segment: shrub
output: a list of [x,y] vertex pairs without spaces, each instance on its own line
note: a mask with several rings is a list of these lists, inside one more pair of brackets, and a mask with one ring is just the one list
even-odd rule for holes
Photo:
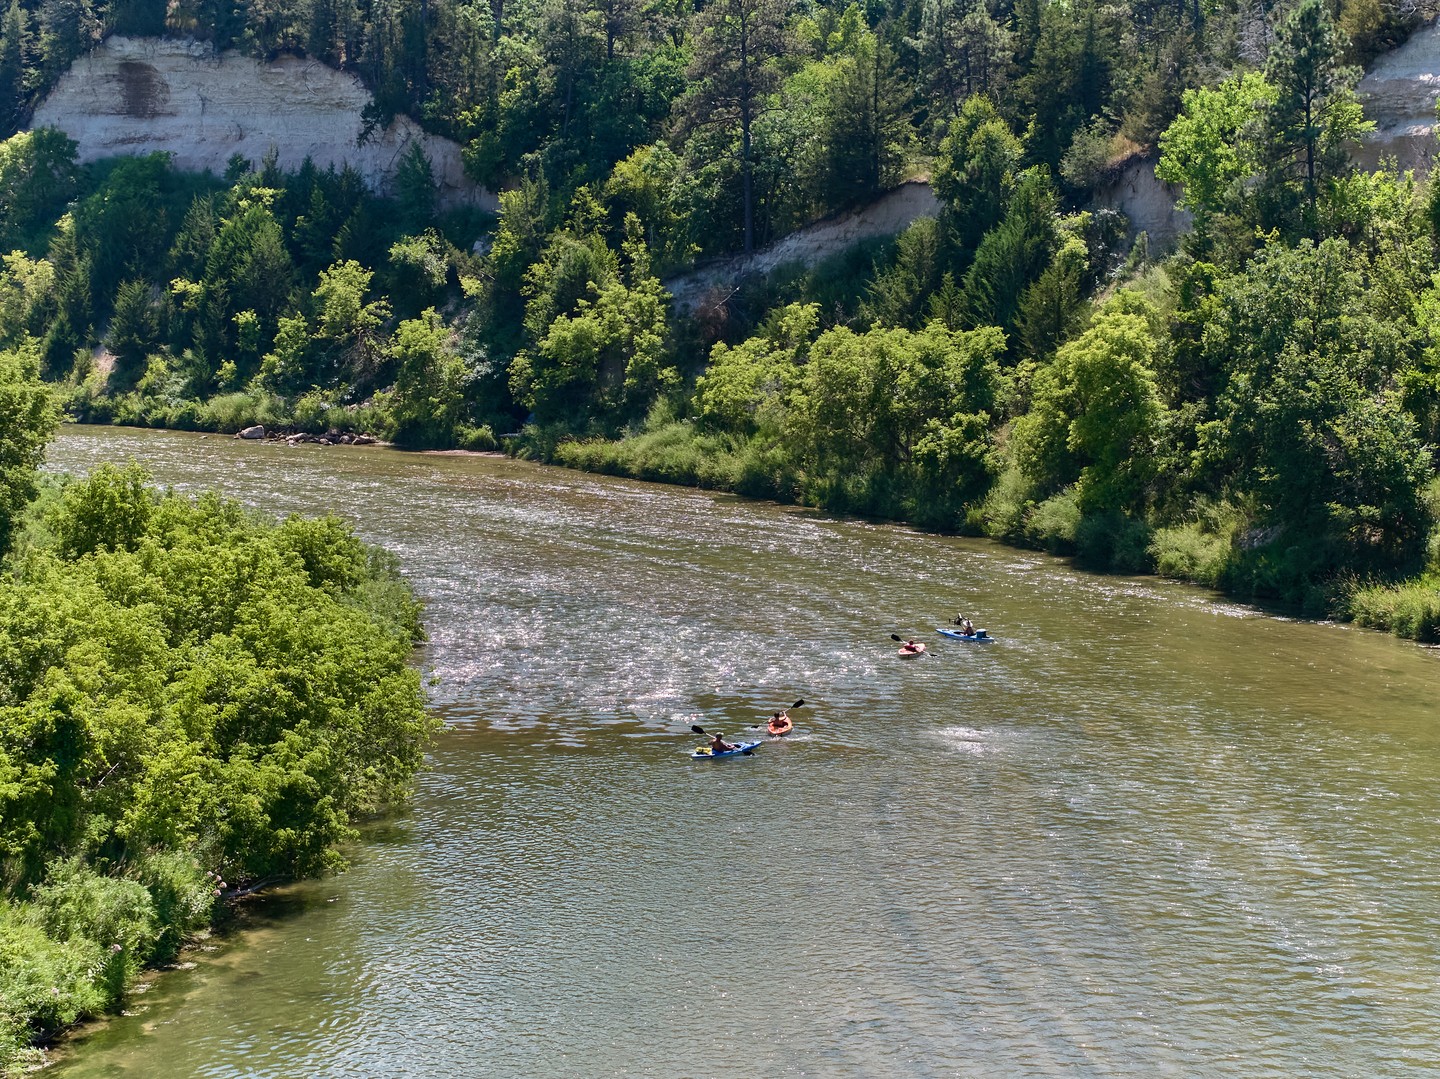
[[225,433],[235,433],[246,427],[258,424],[277,427],[288,419],[283,403],[273,395],[258,391],[244,391],[220,395],[207,402],[200,415],[200,423],[204,429]]
[[1024,538],[1033,545],[1054,553],[1074,553],[1082,518],[1075,489],[1071,488],[1036,505],[1024,520]]
[[1149,553],[1156,573],[1162,576],[1198,583],[1211,587],[1217,587],[1226,571],[1230,559],[1231,545],[1229,537],[1208,532],[1198,521],[1179,526],[1155,530],[1150,540]]
[[99,945],[99,970],[91,970],[91,977],[100,988],[104,1008],[116,1007],[123,999],[128,983],[148,956],[157,936],[158,925],[154,903],[145,887],[137,882],[103,876],[82,865],[77,858],[49,866],[46,882],[34,889],[34,908],[43,927],[53,939],[66,942],[89,939]]
[[475,452],[495,451],[499,444],[490,425],[486,424],[477,427],[462,423],[457,429],[456,436],[457,447],[464,450]]
[[150,894],[157,920],[157,930],[148,960],[152,963],[165,964],[175,961],[188,934],[208,927],[215,904],[218,878],[202,870],[193,857],[181,851],[156,851],[143,856],[134,869],[135,875]]
[[92,979],[92,971],[104,964],[103,948],[88,936],[62,940],[53,939],[44,929],[39,912],[30,904],[0,905],[0,1067],[6,1063],[3,1038],[7,1027],[14,1044],[27,1042],[32,1034],[47,1035],[65,1029],[84,1017],[102,1012],[106,1003],[104,992]]

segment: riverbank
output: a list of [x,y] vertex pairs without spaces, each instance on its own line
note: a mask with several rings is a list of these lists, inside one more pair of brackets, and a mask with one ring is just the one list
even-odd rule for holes
[[[671,422],[619,440],[566,440],[530,430],[506,448],[518,456],[589,472],[732,493],[902,523],[949,534],[982,535],[1021,549],[1034,549],[1073,558],[1079,567],[1099,573],[1148,574],[1214,589],[1237,600],[1306,617],[1349,622],[1427,644],[1440,643],[1440,573],[1431,570],[1403,580],[1377,582],[1349,574],[1318,585],[1297,602],[1286,602],[1256,586],[1257,574],[1237,571],[1255,558],[1255,546],[1238,514],[1166,528],[1117,514],[1086,518],[1070,491],[1037,504],[1015,499],[1003,475],[984,497],[969,505],[943,500],[923,508],[897,490],[899,483],[835,483],[832,477],[816,481],[786,463],[786,456],[752,440],[701,434],[687,422]],[[1433,515],[1440,519],[1440,485],[1430,484]],[[1439,531],[1430,543],[1432,563],[1440,562]]]

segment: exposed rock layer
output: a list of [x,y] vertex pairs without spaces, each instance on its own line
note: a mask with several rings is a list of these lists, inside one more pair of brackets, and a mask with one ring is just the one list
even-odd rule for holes
[[1404,44],[1378,58],[1357,87],[1368,118],[1376,122],[1376,131],[1362,142],[1356,157],[1365,167],[1374,167],[1382,158],[1393,157],[1401,167],[1428,173],[1435,155],[1436,104],[1440,99],[1440,20],[1416,31]]
[[926,181],[910,181],[884,194],[864,207],[831,217],[801,229],[748,257],[740,256],[714,261],[666,282],[678,308],[690,312],[724,300],[716,294],[745,276],[766,274],[783,265],[795,263],[812,266],[864,240],[896,235],[918,218],[936,216],[940,204]]
[[282,168],[296,169],[307,156],[319,167],[351,165],[378,193],[392,193],[396,167],[412,143],[419,143],[430,160],[442,205],[473,204],[494,210],[495,196],[465,179],[457,143],[425,133],[404,115],[360,144],[361,112],[372,98],[357,77],[311,60],[285,56],[266,63],[233,51],[216,55],[206,44],[172,39],[112,37],[76,62],[37,109],[31,125],[57,127],[77,141],[82,162],[117,155],[167,151],[181,169],[222,173],[235,153],[258,164],[273,147]]

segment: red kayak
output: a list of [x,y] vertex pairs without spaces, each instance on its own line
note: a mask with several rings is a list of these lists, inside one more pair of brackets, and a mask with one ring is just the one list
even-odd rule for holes
[[924,654],[926,650],[926,646],[922,643],[917,643],[913,648],[909,646],[902,646],[898,651],[899,658],[913,658]]
[[780,737],[789,733],[793,728],[793,722],[788,718],[783,718],[778,721],[772,718],[767,724],[766,728],[769,735],[775,737]]

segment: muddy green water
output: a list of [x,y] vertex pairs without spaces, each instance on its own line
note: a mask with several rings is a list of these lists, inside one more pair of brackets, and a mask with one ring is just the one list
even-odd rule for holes
[[[78,471],[133,456],[178,489],[216,488],[273,514],[336,512],[397,553],[427,603],[436,708],[448,723],[407,812],[369,831],[348,874],[301,888],[255,912],[252,929],[193,955],[194,967],[162,975],[126,1016],[94,1029],[67,1051],[54,1076],[245,1076],[1393,1076],[1440,1074],[1440,735],[1436,652],[1347,627],[1274,619],[1164,581],[1092,577],[1040,555],[690,491],[603,479],[494,458],[248,444],[211,436],[69,427],[51,449],[51,466]],[[692,722],[732,733],[800,696],[796,735],[737,760],[691,762]],[[1002,640],[986,647],[944,640],[932,631],[961,608]],[[900,662],[890,632],[923,634],[932,654]]]

